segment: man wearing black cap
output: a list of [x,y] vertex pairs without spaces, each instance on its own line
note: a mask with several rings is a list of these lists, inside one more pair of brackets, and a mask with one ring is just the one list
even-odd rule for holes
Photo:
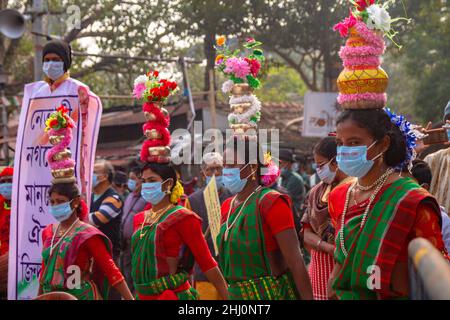
[[43,49],[43,71],[45,75],[45,80],[49,85],[52,92],[63,82],[69,78],[69,70],[71,66],[72,59],[72,55],[71,48],[69,44],[63,41],[59,40],[54,40],[47,42]]

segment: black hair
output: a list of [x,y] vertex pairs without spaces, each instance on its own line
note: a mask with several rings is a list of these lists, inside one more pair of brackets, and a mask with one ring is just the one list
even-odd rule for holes
[[313,152],[322,156],[330,160],[337,156],[337,146],[336,139],[333,137],[328,137],[321,139],[315,146]]
[[[50,197],[52,193],[56,193],[63,196],[67,197],[70,201],[78,197],[80,197],[80,192],[78,186],[74,183],[54,183],[56,184],[52,184],[48,191],[48,196]],[[81,209],[82,211],[81,204],[77,209],[77,213],[78,217],[81,213]]]
[[172,187],[170,191],[172,191],[177,181],[177,177],[176,172],[172,164],[149,163],[148,163],[143,166],[143,167],[141,171],[141,175],[145,170],[149,169],[161,177],[163,181],[167,180],[168,179],[172,179],[173,181]]
[[135,166],[130,169],[130,173],[134,173],[136,176],[140,176],[140,175],[142,171],[142,167],[140,166]]
[[[261,176],[261,169],[265,167],[264,162],[262,157],[263,157],[262,149],[257,139],[253,140],[248,136],[237,136],[237,135],[230,138],[226,144],[226,149],[232,149],[237,156],[238,151],[242,151],[241,148],[244,147],[244,160],[245,164],[257,164],[257,172],[256,170],[258,182],[261,184],[260,178]],[[256,150],[254,149],[256,145]]]
[[429,166],[426,162],[422,160],[417,159],[412,162],[413,166],[411,172],[411,173],[415,180],[417,180],[418,184],[426,184],[430,185],[431,183],[432,178],[432,174],[431,170]]
[[386,136],[390,137],[390,144],[388,149],[384,154],[384,160],[387,165],[391,167],[396,167],[402,164],[407,158],[407,147],[405,138],[397,126],[392,123],[389,117],[383,109],[372,109],[368,110],[346,110],[341,113],[337,120],[337,125],[348,120],[352,121],[361,128],[366,129],[373,138],[378,142]]
[[116,171],[114,175],[114,183],[117,185],[121,185],[126,184],[128,180],[128,176],[125,172],[121,171]]

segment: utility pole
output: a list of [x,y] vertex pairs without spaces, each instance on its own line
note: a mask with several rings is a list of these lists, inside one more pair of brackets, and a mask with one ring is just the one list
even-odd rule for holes
[[32,6],[33,18],[32,31],[36,33],[33,36],[34,49],[35,53],[34,60],[34,80],[37,81],[41,80],[43,76],[42,65],[42,58],[43,40],[44,40],[41,36],[35,35],[44,33],[43,26],[43,16],[44,0],[33,0],[33,8]]
[[7,107],[4,101],[5,99],[5,86],[7,82],[7,74],[4,72],[2,63],[1,65],[0,63],[0,102],[2,107],[1,112],[2,117],[3,139],[3,151],[6,165],[10,164],[9,163],[9,157],[8,142],[9,134],[8,136],[7,120],[8,116],[7,115]]

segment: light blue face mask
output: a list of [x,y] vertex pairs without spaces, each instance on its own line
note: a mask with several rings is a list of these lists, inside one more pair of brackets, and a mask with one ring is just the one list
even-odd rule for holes
[[129,179],[127,185],[130,191],[135,191],[136,189],[136,181],[132,179]]
[[1,183],[0,186],[0,195],[2,195],[5,199],[10,200],[11,200],[12,188],[12,183]]
[[[215,176],[217,188],[220,189],[224,187],[223,180],[223,176],[221,175],[219,176]],[[210,182],[212,177],[208,176],[206,176],[206,184],[210,184],[208,183]]]
[[380,157],[384,153],[381,153],[374,158],[370,160],[367,159],[367,151],[377,143],[377,140],[373,144],[368,147],[364,145],[365,146],[356,146],[352,147],[342,146],[338,146],[337,151],[337,155],[336,159],[338,164],[339,169],[347,175],[353,177],[361,178],[367,175],[373,166],[375,160]]
[[43,71],[47,76],[49,78],[54,81],[58,79],[64,75],[64,62],[60,61],[48,61],[43,63]]
[[58,205],[50,206],[50,213],[57,221],[62,222],[66,220],[72,215],[73,211],[73,210],[70,205],[73,200],[72,201],[66,202]]
[[143,183],[142,186],[141,194],[143,198],[145,201],[150,203],[153,205],[155,205],[161,202],[166,194],[162,189],[162,185],[165,181],[163,182],[159,182]]
[[245,165],[242,169],[236,168],[224,168],[223,171],[223,184],[225,188],[233,194],[236,194],[242,191],[246,184],[247,184],[248,178],[242,179],[240,177],[240,172],[248,165]]

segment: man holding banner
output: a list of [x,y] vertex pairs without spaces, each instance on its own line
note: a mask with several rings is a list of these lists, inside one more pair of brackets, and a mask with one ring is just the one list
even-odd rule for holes
[[[203,157],[202,166],[202,174],[207,186],[195,192],[189,196],[189,202],[193,211],[199,215],[202,219],[202,229],[205,234],[209,248],[214,257],[217,258],[217,253],[213,241],[214,233],[211,232],[211,219],[209,219],[210,212],[208,212],[208,208],[215,199],[206,199],[205,194],[207,195],[214,194],[209,198],[215,198],[215,193],[217,193],[220,203],[218,203],[218,221],[220,226],[220,206],[224,201],[233,195],[226,189],[224,187],[222,182],[223,158],[220,153],[215,152],[205,153]],[[194,273],[195,287],[199,293],[201,300],[218,300],[220,296],[213,284],[207,281],[206,277],[201,271],[197,263],[194,268]],[[215,185],[218,187],[211,191],[211,180],[214,175],[215,179]]]
[[11,205],[11,226],[8,283],[8,299],[33,299],[38,294],[38,279],[41,266],[42,239],[42,230],[49,224],[54,222],[54,218],[49,214],[49,205],[48,192],[51,182],[46,169],[49,166],[45,156],[51,147],[46,136],[43,132],[47,118],[57,107],[62,105],[69,110],[69,114],[77,126],[72,131],[74,138],[68,147],[76,163],[75,172],[76,181],[81,190],[81,197],[88,205],[90,202],[91,178],[102,109],[101,101],[85,84],[70,77],[69,71],[72,59],[70,45],[62,41],[54,40],[47,43],[43,49],[43,69],[46,79],[25,85],[16,144],[14,182]]

